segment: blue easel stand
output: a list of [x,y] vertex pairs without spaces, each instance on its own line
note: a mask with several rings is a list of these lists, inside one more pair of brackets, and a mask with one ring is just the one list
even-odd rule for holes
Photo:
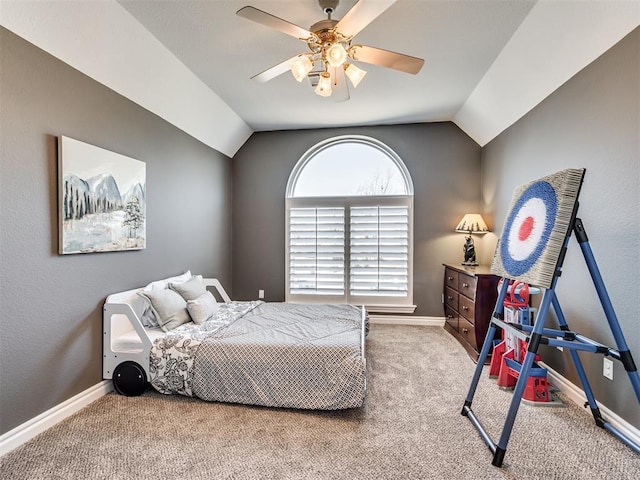
[[[608,356],[621,362],[630,380],[639,403],[640,403],[640,377],[626,342],[590,246],[582,221],[576,217],[564,243],[565,252],[573,229],[582,252],[615,341],[616,348],[603,345],[593,340],[571,331],[561,308],[555,292],[556,284],[561,272],[563,254],[559,262],[550,288],[543,290],[543,295],[536,319],[533,326],[506,323],[502,321],[503,315],[503,305],[509,283],[506,277],[502,283],[487,333],[461,414],[469,418],[494,456],[491,464],[498,467],[502,466],[508,443],[531,369],[539,346],[543,344],[567,349],[574,364],[587,399],[585,406],[589,405],[596,424],[605,429],[640,455],[640,445],[614,427],[602,417],[577,351],[584,351]],[[495,443],[471,408],[473,398],[498,327],[507,330],[529,343],[518,377],[499,441]],[[559,329],[548,329],[544,327],[550,307],[553,309],[558,321]]]

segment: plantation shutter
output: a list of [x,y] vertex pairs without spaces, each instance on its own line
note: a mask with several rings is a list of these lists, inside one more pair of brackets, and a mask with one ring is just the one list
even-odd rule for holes
[[289,290],[290,294],[333,295],[344,295],[345,291],[345,209],[341,207],[325,207],[303,208],[291,207],[289,217]]
[[349,276],[350,284],[349,293],[353,296],[380,296],[403,297],[408,296],[409,274],[409,206],[364,206],[350,208],[350,259]]

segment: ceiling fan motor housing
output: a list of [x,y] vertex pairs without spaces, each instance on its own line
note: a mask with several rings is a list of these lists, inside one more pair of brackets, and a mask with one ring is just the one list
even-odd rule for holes
[[339,32],[335,30],[338,20],[326,19],[318,22],[310,27],[310,31],[315,35],[307,40],[307,44],[310,50],[315,54],[320,54],[323,66],[328,63],[331,64],[331,62],[328,58],[329,53],[336,44],[342,46],[343,55],[347,58],[351,40],[352,39],[342,36]]
[[322,20],[312,25],[309,29],[311,32],[315,33],[323,44],[328,42],[332,44],[335,40],[336,35],[333,29],[338,22],[337,20]]

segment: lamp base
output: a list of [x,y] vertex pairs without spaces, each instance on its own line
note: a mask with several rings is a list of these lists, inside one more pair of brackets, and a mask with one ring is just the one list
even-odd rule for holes
[[465,237],[465,243],[463,247],[464,256],[464,260],[461,265],[468,266],[477,266],[478,264],[476,259],[476,255],[474,242],[472,237],[470,233],[469,235]]

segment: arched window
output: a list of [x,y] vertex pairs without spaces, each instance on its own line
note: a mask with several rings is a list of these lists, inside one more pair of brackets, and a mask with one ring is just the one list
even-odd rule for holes
[[342,136],[329,139],[314,146],[303,155],[291,173],[287,187],[286,221],[286,301],[351,303],[367,305],[370,311],[409,312],[414,311],[412,291],[413,223],[413,187],[411,178],[404,164],[394,151],[378,140],[362,136]]

